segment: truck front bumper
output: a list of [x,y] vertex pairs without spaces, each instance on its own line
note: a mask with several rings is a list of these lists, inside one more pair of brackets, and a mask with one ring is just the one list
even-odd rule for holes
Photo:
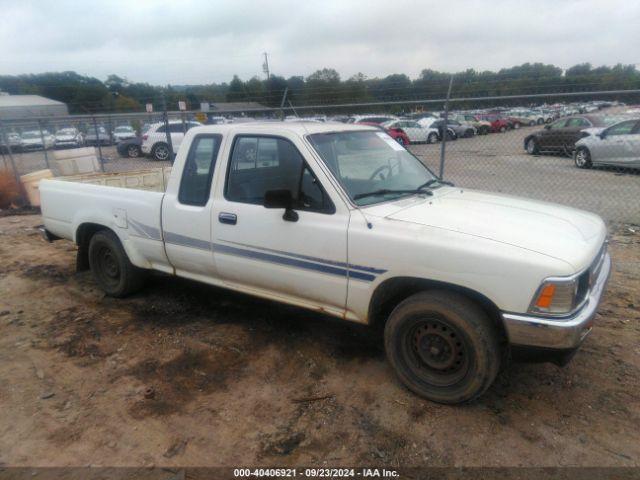
[[[611,271],[611,262],[610,255],[606,253],[597,277],[583,306],[575,313],[569,317],[553,318],[507,313],[502,314],[504,324],[510,345],[516,350],[523,350],[530,354],[537,351],[542,359],[546,355],[552,358],[554,352],[560,354],[562,358],[569,357],[578,348],[591,331],[595,315]],[[555,363],[567,363],[561,361]],[[550,362],[555,359],[549,358]]]

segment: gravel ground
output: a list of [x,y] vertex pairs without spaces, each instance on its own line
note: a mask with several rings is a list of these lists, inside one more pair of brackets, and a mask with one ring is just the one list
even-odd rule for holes
[[506,366],[485,396],[470,405],[451,407],[434,404],[413,395],[400,385],[386,362],[380,340],[365,329],[305,311],[158,274],[141,293],[122,300],[107,298],[97,289],[89,273],[74,273],[75,246],[66,241],[45,244],[33,229],[41,220],[37,215],[0,217],[0,466],[245,466],[250,465],[297,466],[383,465],[390,466],[640,466],[640,298],[640,227],[618,226],[612,231],[611,248],[615,268],[592,333],[571,363],[565,368],[544,364],[515,364]]

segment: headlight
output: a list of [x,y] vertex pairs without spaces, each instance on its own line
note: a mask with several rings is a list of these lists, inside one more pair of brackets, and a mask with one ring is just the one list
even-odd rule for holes
[[577,306],[579,279],[575,278],[565,279],[555,278],[545,280],[536,293],[529,308],[529,312],[538,314],[559,315],[571,313]]

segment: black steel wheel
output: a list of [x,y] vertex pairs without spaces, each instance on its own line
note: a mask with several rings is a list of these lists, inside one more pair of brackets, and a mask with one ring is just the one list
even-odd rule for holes
[[501,356],[498,333],[495,324],[489,319],[481,308],[466,297],[456,293],[444,291],[429,291],[415,294],[399,304],[391,314],[385,326],[385,348],[389,361],[402,383],[416,393],[432,401],[449,404],[461,403],[477,398],[490,386],[498,372]]
[[89,262],[91,270],[98,285],[107,295],[115,297],[124,297],[140,289],[143,285],[146,278],[146,271],[135,266],[131,263],[118,237],[111,230],[103,230],[94,234],[89,243]]

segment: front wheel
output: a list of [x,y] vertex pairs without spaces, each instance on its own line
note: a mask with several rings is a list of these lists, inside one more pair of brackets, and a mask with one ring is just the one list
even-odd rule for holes
[[94,277],[98,285],[108,296],[117,297],[124,297],[142,288],[146,277],[146,272],[131,263],[119,239],[112,231],[102,230],[93,235],[89,244],[89,264]]
[[501,356],[497,329],[480,307],[462,295],[444,291],[431,291],[415,294],[398,305],[391,314],[385,328],[385,348],[388,359],[402,383],[412,391],[432,401],[448,404],[455,404],[475,399],[487,390],[494,380],[499,370]]
[[139,146],[134,144],[135,145],[130,145],[128,146],[126,151],[129,158],[137,158],[142,154],[141,150]]
[[588,169],[592,167],[592,163],[590,153],[588,149],[584,147],[579,147],[576,151],[574,155],[574,162],[577,167],[584,169]]
[[534,138],[530,138],[526,141],[525,146],[526,152],[531,155],[535,155],[539,153],[539,148],[535,139]]
[[396,140],[399,144],[404,146],[405,144],[405,142],[403,138],[399,136],[395,138],[397,139]]

